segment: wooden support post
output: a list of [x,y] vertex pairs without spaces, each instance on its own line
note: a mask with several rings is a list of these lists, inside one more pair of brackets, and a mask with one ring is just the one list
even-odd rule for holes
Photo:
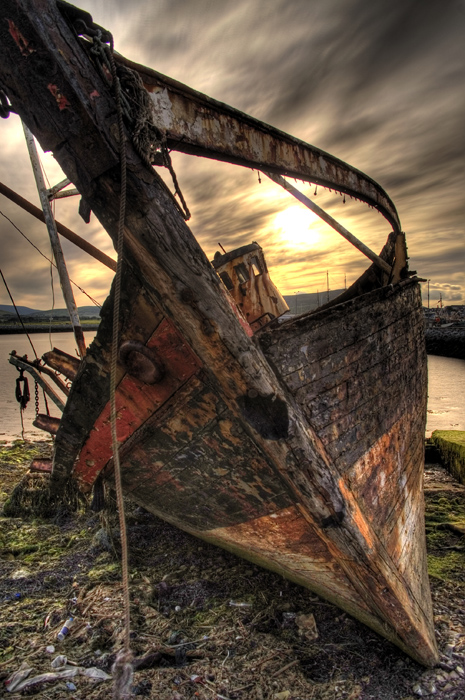
[[288,191],[297,199],[321,218],[345,238],[387,274],[391,275],[391,266],[370,249],[361,241],[346,229],[325,211],[289,183],[282,176],[267,172],[264,172],[265,175]]
[[27,145],[43,211],[59,275],[61,287],[72,325],[79,353],[82,358],[86,353],[85,341],[79,317],[60,242],[58,236],[57,229],[48,197],[46,193],[46,188],[41,169],[38,154],[33,135],[27,126],[23,122],[23,127]]

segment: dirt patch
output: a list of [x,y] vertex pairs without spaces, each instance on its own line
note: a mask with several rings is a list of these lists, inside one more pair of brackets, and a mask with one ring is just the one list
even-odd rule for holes
[[[422,697],[456,700],[465,696],[465,584],[462,580],[465,560],[464,539],[459,529],[465,520],[465,490],[437,465],[430,465],[426,471],[427,505],[426,521],[437,634],[441,652],[441,665],[429,671],[420,667],[398,649],[338,609],[304,589],[177,530],[143,510],[128,504],[128,529],[130,553],[132,649],[138,660],[133,682],[133,697],[149,697],[161,700],[355,700],[412,700]],[[56,512],[46,519],[30,517],[1,518],[0,633],[0,682],[2,686],[25,661],[32,669],[29,677],[52,671],[51,662],[57,655],[65,655],[81,671],[70,678],[60,678],[5,695],[11,699],[31,694],[54,700],[60,698],[102,700],[111,696],[111,680],[99,681],[83,673],[109,672],[122,640],[122,612],[118,536],[112,517],[93,514],[87,507],[77,510]],[[48,444],[19,443],[0,452],[1,499],[5,502],[26,471],[29,458],[51,449]],[[70,615],[75,621],[64,641],[57,641],[57,633]]]

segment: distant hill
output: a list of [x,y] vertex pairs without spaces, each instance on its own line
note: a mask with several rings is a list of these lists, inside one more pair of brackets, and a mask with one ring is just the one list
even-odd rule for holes
[[[68,313],[67,309],[39,310],[21,306],[17,306],[18,311],[21,316],[33,317],[37,319],[62,318],[68,318]],[[85,317],[100,318],[100,307],[92,305],[93,306],[84,306],[78,307],[78,312],[80,317]],[[0,319],[5,320],[12,320],[16,315],[13,305],[0,305]]]
[[315,293],[307,293],[291,295],[284,295],[284,298],[289,307],[291,314],[301,314],[311,310],[313,310],[327,303],[329,294],[329,302],[344,291],[344,289],[337,289],[339,290],[322,291]]
[[[12,305],[0,305],[0,311],[1,315],[5,314],[12,315],[16,316],[15,310]],[[18,306],[17,308],[20,315],[31,315],[37,312],[37,311],[28,307]]]

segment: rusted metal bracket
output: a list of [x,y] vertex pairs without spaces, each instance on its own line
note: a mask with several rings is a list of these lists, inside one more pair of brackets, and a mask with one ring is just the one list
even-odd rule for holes
[[60,410],[60,411],[64,411],[65,404],[56,393],[42,377],[38,368],[29,362],[23,357],[18,357],[14,351],[10,355],[9,360],[10,364],[14,365],[19,369],[23,369],[30,373],[33,378],[41,387]]
[[42,359],[48,366],[64,375],[69,380],[74,381],[78,371],[80,363],[78,359],[56,348],[45,353],[42,357]]

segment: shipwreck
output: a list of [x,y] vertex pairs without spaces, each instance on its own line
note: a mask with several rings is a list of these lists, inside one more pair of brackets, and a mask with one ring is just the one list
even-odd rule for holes
[[[327,153],[112,52],[111,34],[93,23],[92,16],[65,3],[48,0],[3,0],[0,10],[0,80],[2,117],[14,110],[44,149],[51,152],[80,195],[83,216],[92,211],[116,243],[121,197],[126,199],[121,285],[105,303],[97,336],[88,349],[70,301],[80,360],[53,351],[31,369],[39,376],[48,368],[59,369],[72,383],[59,423],[44,419],[44,427],[56,433],[51,482],[57,491],[71,478],[86,492],[113,481],[110,408],[110,370],[114,332],[112,310],[115,294],[120,303],[116,395],[118,443],[124,494],[149,511],[196,536],[275,571],[331,601],[385,637],[422,664],[433,665],[438,660],[426,562],[422,481],[427,391],[426,360],[419,279],[409,270],[405,237],[393,202],[374,180]],[[283,177],[288,176],[352,196],[379,210],[393,229],[378,256],[341,227],[337,228],[372,260],[364,274],[339,297],[315,312],[278,322],[287,307],[269,277],[261,247],[253,242],[238,251],[221,251],[209,262],[186,224],[187,212],[181,197],[174,198],[153,166],[170,166],[171,149],[262,171],[313,208]],[[122,104],[123,141],[118,127]],[[319,211],[336,228],[339,224]]]

